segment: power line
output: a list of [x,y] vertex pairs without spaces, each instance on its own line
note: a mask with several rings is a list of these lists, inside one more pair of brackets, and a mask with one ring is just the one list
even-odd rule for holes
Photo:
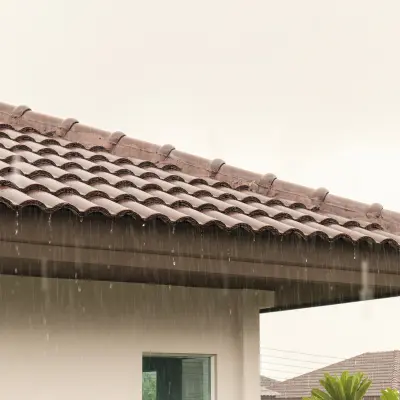
[[270,368],[262,367],[263,370],[268,371],[276,372],[281,373],[288,374],[292,375],[293,374],[296,376],[303,375],[303,373],[299,371],[286,370],[280,369]]
[[312,353],[307,353],[289,350],[284,350],[275,348],[271,348],[262,346],[260,346],[260,349],[262,349],[280,352],[287,353],[297,354],[301,355],[305,355],[313,357],[327,358],[340,360],[344,360],[344,358],[342,358],[335,356],[331,356]]
[[286,357],[274,356],[260,354],[261,356],[278,359],[288,360],[292,361],[296,361],[304,363],[309,363],[318,365],[322,366],[323,365],[327,365],[326,363],[319,361],[315,361],[300,359],[290,358]]
[[[277,363],[268,361],[264,361],[260,360],[261,364],[274,365],[290,367],[304,369],[314,370],[314,367],[306,366],[295,365],[291,364]],[[262,354],[261,357],[263,356]]]

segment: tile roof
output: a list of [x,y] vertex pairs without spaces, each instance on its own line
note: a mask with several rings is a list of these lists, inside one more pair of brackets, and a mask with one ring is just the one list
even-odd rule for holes
[[368,205],[332,195],[324,188],[315,190],[279,180],[272,174],[262,175],[230,166],[218,159],[212,161],[178,151],[171,145],[158,146],[129,137],[120,132],[111,133],[86,126],[71,118],[63,120],[34,112],[24,106],[15,107],[0,102],[0,201],[14,208],[35,205],[49,212],[64,208],[68,208],[83,216],[96,211],[108,216],[131,215],[145,220],[159,218],[170,223],[187,221],[195,225],[203,226],[215,224],[224,229],[242,228],[255,232],[267,230],[283,235],[296,233],[304,237],[319,236],[327,240],[345,238],[355,242],[363,240],[379,243],[389,243],[397,247],[400,243],[400,214],[385,210],[378,204]]
[[280,383],[278,381],[264,376],[260,376],[261,386],[261,394],[262,398],[271,397],[275,397],[279,395],[279,393],[271,389],[271,386],[275,384]]
[[400,389],[400,351],[396,350],[394,351],[365,353],[308,373],[291,379],[273,384],[271,388],[279,392],[278,398],[302,398],[310,395],[312,389],[320,387],[319,380],[323,378],[325,372],[333,375],[338,375],[345,371],[352,373],[362,372],[372,380],[372,384],[366,396],[380,396],[381,390],[387,388]]

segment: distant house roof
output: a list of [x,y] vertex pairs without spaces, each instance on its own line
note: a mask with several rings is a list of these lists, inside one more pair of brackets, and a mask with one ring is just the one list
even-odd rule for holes
[[270,388],[275,384],[279,383],[279,381],[263,376],[260,377],[261,383],[261,394],[262,398],[272,397],[276,397],[280,394]]
[[[109,132],[86,126],[71,118],[64,120],[31,111],[29,107],[0,104],[0,178],[1,182],[0,201],[13,208],[36,206],[50,212],[62,209],[70,209],[81,215],[97,212],[113,217],[127,215],[146,220],[157,218],[169,223],[188,222],[197,226],[216,225],[225,230],[240,228],[256,232],[269,231],[281,235],[295,233],[304,237],[318,236],[326,240],[344,238],[354,242],[365,241],[390,244],[400,247],[400,214],[385,210],[378,204],[369,205],[332,195],[324,187],[316,190],[280,180],[272,174],[259,174],[231,166],[219,159],[209,160],[176,150],[174,146],[168,144],[160,146],[142,141],[118,132]],[[19,180],[10,168],[10,161],[19,157],[13,167],[23,175]]]
[[389,388],[400,389],[400,351],[396,351],[365,353],[345,360],[314,371],[282,382],[278,382],[272,385],[272,389],[279,392],[278,398],[301,398],[310,395],[312,389],[320,386],[319,380],[327,373],[334,375],[338,375],[345,371],[352,373],[361,372],[365,374],[368,378],[372,380],[372,384],[367,394],[370,397],[380,396],[382,389]]

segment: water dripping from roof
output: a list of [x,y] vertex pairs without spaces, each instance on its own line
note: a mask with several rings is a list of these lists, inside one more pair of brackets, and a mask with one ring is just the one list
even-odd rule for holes
[[52,242],[52,215],[50,212],[48,220],[49,236],[48,244],[50,245]]
[[15,230],[15,235],[18,235],[19,231],[19,212],[17,209],[16,213]]
[[48,294],[49,287],[48,286],[49,284],[47,276],[48,269],[47,262],[47,258],[46,260],[45,258],[41,260],[41,290],[46,293],[46,303],[49,303]]

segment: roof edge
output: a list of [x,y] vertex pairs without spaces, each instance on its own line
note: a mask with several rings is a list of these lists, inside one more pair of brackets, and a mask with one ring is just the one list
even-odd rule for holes
[[400,213],[383,209],[382,205],[375,203],[371,205],[331,194],[328,189],[323,188],[315,189],[278,179],[273,173],[261,174],[229,165],[220,159],[210,160],[191,154],[177,150],[173,145],[159,145],[132,138],[119,131],[111,132],[87,126],[72,118],[63,119],[35,112],[25,105],[15,106],[0,102],[0,123],[10,125],[16,129],[32,128],[45,135],[57,136],[70,141],[79,143],[89,148],[102,147],[116,156],[148,160],[161,167],[165,165],[173,165],[179,168],[182,172],[199,177],[209,178],[227,183],[234,188],[246,186],[250,191],[269,197],[277,197],[298,203],[311,209],[319,210],[327,214],[333,214],[344,218],[365,220],[378,223],[392,233],[400,233]]

